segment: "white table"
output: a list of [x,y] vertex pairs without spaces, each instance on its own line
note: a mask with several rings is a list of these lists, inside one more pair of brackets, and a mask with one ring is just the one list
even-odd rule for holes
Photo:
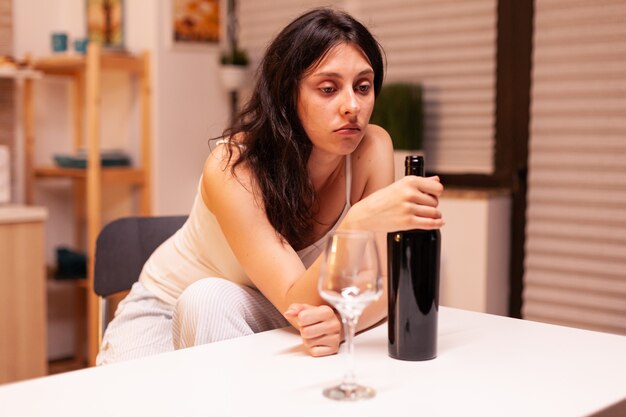
[[626,416],[626,337],[543,324],[442,307],[440,314],[438,358],[424,362],[403,362],[387,357],[386,324],[356,337],[357,380],[375,387],[378,396],[371,400],[352,403],[339,403],[322,397],[321,389],[339,381],[345,366],[343,355],[313,359],[302,352],[298,334],[283,329],[124,363],[63,374],[0,387],[0,416],[221,416],[248,416],[261,415],[337,417],[350,416],[414,416],[419,417],[442,416],[586,416],[612,406],[614,414],[600,414]]

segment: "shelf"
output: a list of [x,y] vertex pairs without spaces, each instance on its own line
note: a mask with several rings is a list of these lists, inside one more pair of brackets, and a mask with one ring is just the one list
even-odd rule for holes
[[[144,185],[145,181],[145,172],[143,169],[128,167],[101,167],[101,176],[103,183],[117,183],[135,185]],[[87,169],[81,168],[66,168],[55,166],[40,166],[33,169],[34,176],[38,178],[62,178],[83,179],[87,179]]]
[[[85,71],[87,61],[85,55],[67,54],[56,55],[39,59],[35,61],[33,66],[35,70],[41,71],[47,74],[66,75],[73,75],[80,72]],[[123,53],[113,53],[107,52],[100,55],[100,62],[102,69],[113,70],[119,70],[137,74],[142,74],[144,70],[144,65],[143,60],[139,57]]]
[[39,207],[11,204],[0,205],[0,224],[22,223],[41,222],[45,222],[48,217],[48,209],[44,207]]
[[[22,89],[23,99],[23,128],[25,140],[26,202],[33,202],[35,182],[63,178],[71,180],[73,212],[67,214],[73,216],[75,245],[87,254],[87,278],[73,284],[85,290],[85,308],[77,316],[86,315],[86,333],[77,338],[84,345],[76,349],[77,355],[82,355],[86,347],[89,363],[94,364],[99,342],[99,301],[93,289],[95,247],[97,238],[102,226],[102,212],[103,190],[106,186],[127,185],[137,198],[137,206],[133,211],[135,215],[148,216],[151,212],[151,160],[151,105],[152,95],[150,79],[150,53],[146,51],[138,55],[103,50],[98,43],[89,43],[86,55],[72,54],[59,54],[34,60],[33,70],[39,72],[44,78],[50,76],[65,76],[69,78],[73,98],[70,110],[73,121],[73,146],[71,152],[76,153],[81,149],[85,149],[87,160],[96,162],[82,168],[53,165],[36,165],[35,160],[36,137],[34,124],[36,120],[34,100],[36,90],[34,80],[26,78]],[[135,166],[102,166],[101,119],[103,108],[102,92],[103,94],[102,75],[106,71],[119,71],[136,79],[128,85],[136,89],[139,108],[138,155]]]
[[0,66],[0,78],[17,79],[40,79],[42,76],[41,72],[31,69],[20,69],[12,67],[6,66]]

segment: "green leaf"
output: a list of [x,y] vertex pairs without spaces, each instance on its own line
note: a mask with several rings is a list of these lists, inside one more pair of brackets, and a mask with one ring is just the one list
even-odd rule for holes
[[229,65],[246,66],[249,64],[249,60],[246,51],[238,48],[237,49],[223,53],[221,57],[221,61],[222,65]]
[[402,83],[392,83],[383,86],[377,98],[370,122],[386,129],[392,139],[395,149],[418,150],[422,148],[423,134],[423,115],[422,88],[420,84]]

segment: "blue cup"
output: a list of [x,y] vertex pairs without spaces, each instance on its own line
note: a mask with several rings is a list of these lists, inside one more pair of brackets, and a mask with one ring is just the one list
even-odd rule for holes
[[67,51],[68,47],[68,37],[67,33],[61,32],[55,32],[51,34],[52,51],[56,53],[63,52]]
[[88,42],[89,42],[88,38],[81,38],[74,40],[74,51],[80,54],[85,54],[87,49]]

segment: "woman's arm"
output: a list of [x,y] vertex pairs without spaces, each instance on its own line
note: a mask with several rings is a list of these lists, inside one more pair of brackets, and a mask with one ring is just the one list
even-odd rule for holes
[[[321,356],[336,353],[340,342],[341,326],[334,312],[317,293],[317,279],[319,272],[319,261],[315,262],[309,269],[305,269],[295,250],[287,243],[281,240],[269,222],[265,213],[261,196],[255,195],[251,175],[245,166],[238,166],[234,177],[227,162],[228,156],[224,147],[218,147],[207,159],[204,169],[201,190],[204,203],[216,217],[230,247],[247,275],[259,290],[302,334],[303,344],[313,356]],[[306,283],[302,288],[307,288],[301,295],[290,291],[297,282]]]
[[[379,256],[381,272],[383,276],[383,293],[378,301],[373,303],[365,309],[358,323],[358,331],[368,328],[385,318],[387,313],[386,277],[387,273],[386,262],[386,231],[377,227],[372,227],[376,224],[366,225],[362,220],[370,216],[365,207],[358,208],[362,201],[374,193],[390,185],[394,180],[393,149],[391,139],[385,130],[375,125],[369,125],[364,138],[359,146],[352,155],[352,193],[351,200],[352,206],[343,221],[339,224],[338,229],[355,229],[375,231]],[[304,307],[296,304],[293,308],[293,313],[298,313],[300,327],[306,344],[307,325],[321,327],[324,319],[329,317],[326,310],[313,311],[311,306]],[[315,273],[315,278],[310,281],[304,280],[297,280],[289,291],[294,299],[299,299],[308,292],[317,290],[317,277],[321,261],[319,257],[314,265],[317,269]],[[357,220],[362,221],[357,225]]]
[[[353,154],[353,190],[360,194],[352,196],[353,205],[337,229],[372,230],[376,234],[384,291],[380,299],[366,308],[358,323],[358,331],[373,326],[387,315],[387,252],[386,236],[388,232],[400,230],[440,228],[444,223],[437,208],[439,197],[444,189],[437,178],[406,177],[394,183],[393,148],[388,133],[378,126],[370,125],[363,143]],[[293,315],[297,315],[303,339],[313,346],[316,341],[311,342],[306,339],[308,325],[318,330],[313,335],[320,336],[322,326],[328,318],[328,313],[325,309],[315,310],[311,306],[305,307],[296,304],[293,308]],[[294,299],[303,298],[307,292],[316,292],[317,268],[314,279],[297,280],[290,289],[290,293]],[[322,350],[327,352],[331,350],[332,346],[325,346]],[[326,324],[325,330],[333,328],[330,322]],[[314,266],[319,269],[319,258]]]
[[[204,171],[202,189],[204,202],[215,215],[233,252],[247,274],[256,286],[293,325],[301,331],[305,345],[313,355],[318,356],[336,352],[340,341],[340,327],[336,316],[317,292],[320,258],[309,269],[305,269],[293,248],[279,238],[266,217],[261,196],[255,195],[251,175],[244,165],[237,167],[236,177],[231,174],[230,167],[226,167],[226,152],[220,146],[207,160]],[[353,154],[353,205],[339,227],[372,230],[377,232],[379,248],[381,253],[381,270],[386,274],[386,249],[385,236],[387,231],[404,229],[437,227],[437,221],[430,222],[426,219],[415,226],[412,217],[420,216],[441,217],[435,209],[405,208],[405,200],[411,200],[411,205],[422,202],[430,207],[437,205],[436,198],[424,198],[426,194],[437,194],[437,189],[427,180],[419,181],[403,181],[390,185],[393,180],[393,164],[391,143],[387,134],[380,128],[370,127],[362,143]],[[386,316],[386,295],[364,311],[359,328],[368,328]]]
[[324,304],[316,290],[307,292],[303,297],[296,299],[291,296],[289,289],[295,282],[306,277],[313,277],[317,272],[317,264],[307,271],[294,249],[280,238],[268,220],[264,210],[262,197],[254,192],[254,186],[251,175],[245,165],[239,165],[236,169],[236,176],[232,175],[230,166],[226,166],[228,157],[225,147],[220,146],[210,155],[205,164],[201,188],[203,201],[215,216],[231,249],[248,277],[279,311],[285,312],[291,303],[297,302],[315,305]]

